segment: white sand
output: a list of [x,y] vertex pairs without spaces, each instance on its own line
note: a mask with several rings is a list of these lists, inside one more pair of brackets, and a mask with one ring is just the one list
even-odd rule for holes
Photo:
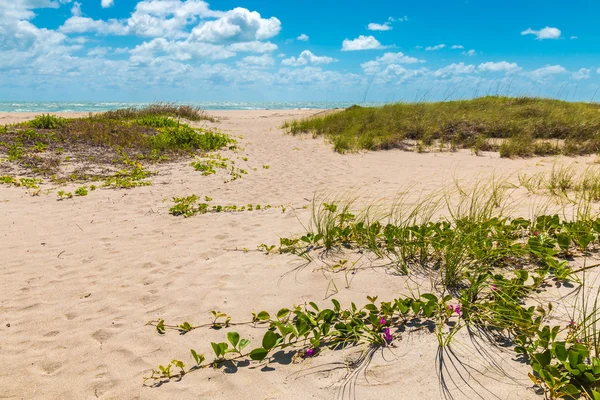
[[[97,190],[86,196],[57,202],[55,189],[50,194],[32,197],[23,189],[0,185],[0,261],[0,398],[105,399],[176,399],[199,398],[228,399],[333,399],[346,372],[340,361],[358,351],[331,352],[303,363],[292,363],[285,357],[267,366],[254,364],[237,369],[203,370],[157,388],[144,387],[142,378],[152,368],[176,358],[190,364],[190,347],[211,357],[210,340],[222,340],[226,332],[198,329],[182,337],[172,330],[162,337],[144,323],[162,317],[169,323],[209,323],[211,310],[220,310],[232,316],[234,321],[248,321],[251,311],[274,310],[311,300],[324,305],[329,280],[312,266],[279,279],[299,264],[293,256],[231,251],[236,248],[255,249],[260,243],[277,244],[279,238],[302,232],[311,212],[300,208],[309,204],[314,192],[333,193],[354,190],[373,198],[391,198],[397,191],[412,184],[416,193],[437,190],[454,175],[464,180],[493,173],[506,174],[519,170],[548,168],[552,159],[506,160],[495,155],[473,156],[467,150],[456,153],[422,154],[393,151],[338,155],[321,139],[286,136],[278,127],[288,118],[311,114],[315,111],[220,111],[211,113],[223,119],[217,126],[239,138],[240,152],[236,165],[250,172],[235,182],[224,184],[224,170],[206,178],[185,162],[163,167],[151,186],[127,190]],[[395,349],[376,354],[365,376],[358,376],[356,399],[442,399],[436,368],[437,341],[433,334],[405,333]],[[462,359],[480,371],[458,369],[465,381],[461,381],[448,362],[449,385],[455,398],[486,398],[515,399],[538,398],[529,388],[528,366],[511,360],[515,356],[509,348],[499,359],[508,377],[494,370],[476,353]],[[342,275],[334,278],[340,292],[334,296],[347,305],[351,300],[364,305],[366,295],[377,295],[384,301],[406,292],[407,279],[365,269],[357,274],[347,290]],[[282,213],[281,209],[231,214],[207,214],[186,219],[168,214],[172,196],[209,195],[215,204],[293,204],[297,211]],[[0,113],[0,124],[16,122],[35,114]],[[459,354],[468,355],[469,339],[463,334],[453,348]],[[262,331],[246,327],[236,329],[245,337],[262,337]]]

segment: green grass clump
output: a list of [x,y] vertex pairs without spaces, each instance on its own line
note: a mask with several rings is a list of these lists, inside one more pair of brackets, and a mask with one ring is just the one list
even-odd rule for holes
[[40,129],[56,129],[61,127],[65,125],[68,121],[67,119],[54,115],[48,114],[44,114],[37,116],[33,119],[27,123],[27,124],[33,128]]
[[150,184],[141,177],[135,166],[140,163],[149,164],[170,161],[193,156],[200,151],[204,154],[226,147],[234,150],[235,140],[225,134],[212,130],[190,126],[189,121],[213,120],[198,108],[168,104],[155,104],[141,108],[131,108],[91,114],[86,118],[65,119],[52,115],[39,115],[31,121],[0,128],[0,156],[5,155],[9,162],[34,174],[49,177],[56,182],[79,181],[90,174],[81,165],[76,173],[66,172],[70,168],[63,168],[64,164],[91,165],[97,167],[91,175],[101,179],[106,178],[105,186],[126,188]]
[[103,118],[118,120],[143,118],[149,116],[157,116],[155,115],[166,116],[176,118],[183,118],[192,121],[200,121],[205,120],[215,122],[216,120],[212,117],[208,115],[200,108],[187,105],[178,105],[171,103],[156,103],[141,108],[135,107],[131,107],[123,109],[107,111],[101,114]]
[[[284,125],[292,134],[312,133],[316,136],[324,136],[332,142],[336,151],[343,153],[348,151],[405,148],[416,140],[422,147],[439,143],[441,148],[472,148],[476,152],[483,150],[500,150],[504,157],[557,154],[588,154],[600,150],[600,104],[574,103],[556,100],[536,98],[516,98],[488,96],[471,100],[425,103],[399,103],[376,108],[353,106],[345,110],[302,120],[289,121]],[[501,139],[502,145],[494,144],[493,139]]]

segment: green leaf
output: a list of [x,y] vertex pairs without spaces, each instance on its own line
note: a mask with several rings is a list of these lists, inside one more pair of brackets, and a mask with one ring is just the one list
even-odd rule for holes
[[267,331],[264,336],[262,342],[263,347],[268,350],[269,350],[276,346],[277,342],[281,337],[282,336],[272,331]]
[[429,293],[425,294],[424,294],[420,297],[422,297],[430,301],[430,302],[434,302],[436,303],[438,302],[438,298],[434,295]]
[[222,355],[221,350],[221,348],[218,343],[212,342],[211,341],[211,345],[215,354],[217,358],[221,356]]
[[534,354],[532,358],[542,367],[544,367],[550,364],[551,358],[551,354],[549,350],[547,350],[542,353],[540,353]]
[[200,355],[194,350],[192,348],[191,353],[198,366],[205,360],[205,358],[204,356],[200,354]]
[[562,250],[566,252],[569,248],[571,243],[571,236],[568,234],[563,232],[557,235],[557,239],[559,246]]
[[228,332],[227,334],[227,338],[234,348],[236,347],[238,343],[239,343],[240,337],[239,333],[235,332]]
[[257,319],[263,321],[271,319],[269,313],[265,311],[261,311],[261,312],[257,314]]
[[556,343],[555,344],[555,350],[556,356],[559,361],[563,361],[567,360],[568,355],[565,346],[566,345],[562,342],[558,342]]
[[246,347],[250,342],[250,340],[246,339],[241,339],[239,342],[239,349],[240,351]]
[[265,359],[268,354],[269,351],[263,347],[252,350],[249,355],[252,360],[256,361],[260,361],[264,359]]
[[333,299],[331,300],[334,305],[334,307],[335,311],[339,311],[341,309],[341,305],[340,304],[336,299]]
[[561,388],[561,392],[566,395],[573,397],[576,395],[580,394],[581,392],[579,389],[572,384],[567,384]]
[[279,310],[277,314],[277,318],[280,319],[282,319],[286,317],[290,312],[290,310],[286,308],[282,308],[284,309]]

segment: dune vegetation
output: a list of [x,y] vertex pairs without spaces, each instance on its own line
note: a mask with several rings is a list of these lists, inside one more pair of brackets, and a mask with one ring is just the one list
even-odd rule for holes
[[[145,379],[158,386],[193,372],[229,364],[248,366],[250,361],[268,361],[278,351],[292,352],[299,359],[315,358],[323,353],[353,347],[365,348],[363,356],[351,367],[338,392],[340,398],[353,398],[358,371],[366,369],[376,351],[395,345],[409,329],[427,329],[437,341],[441,388],[452,399],[443,375],[464,362],[451,349],[462,341],[461,331],[468,332],[468,337],[487,350],[480,352],[484,364],[494,365],[493,350],[514,352],[513,359],[530,364],[530,380],[547,398],[600,399],[600,343],[597,328],[600,317],[600,291],[588,282],[600,250],[600,215],[597,211],[597,193],[594,185],[583,183],[595,180],[596,172],[589,169],[578,179],[572,167],[555,167],[547,175],[536,177],[541,183],[537,187],[524,186],[529,193],[539,192],[547,200],[565,200],[553,211],[543,207],[528,218],[514,216],[513,207],[519,201],[515,194],[522,187],[506,179],[493,179],[463,186],[458,182],[443,192],[433,193],[415,202],[406,197],[410,191],[399,194],[393,204],[358,205],[350,196],[314,198],[310,222],[302,235],[281,238],[278,244],[257,246],[264,254],[292,255],[306,261],[299,268],[315,265],[331,280],[324,298],[331,298],[330,305],[311,302],[280,309],[254,312],[246,322],[235,321],[224,312],[212,311],[212,322],[207,324],[169,323],[162,319],[148,322],[162,335],[171,330],[184,334],[195,329],[223,329],[223,340],[191,350],[191,364],[178,359],[154,369]],[[375,288],[362,307],[341,304],[335,297],[341,285],[350,289],[354,275],[363,269],[380,269],[388,274],[413,277],[413,282],[430,282],[429,288],[392,299],[379,299]],[[542,300],[550,287],[573,287],[572,293],[561,300],[562,314],[553,312],[553,304]]]
[[150,175],[145,166],[192,156],[200,152],[209,152],[235,144],[233,139],[213,129],[190,127],[190,122],[215,120],[197,108],[167,104],[155,104],[141,108],[129,108],[100,113],[84,118],[67,119],[54,115],[40,115],[29,121],[0,128],[0,155],[7,157],[0,165],[0,173],[5,175],[7,181],[10,173],[30,175],[60,183],[69,182],[81,182],[100,179],[107,180],[106,186],[130,187],[148,183],[142,180]]
[[425,103],[399,103],[378,107],[353,106],[342,111],[287,122],[285,126],[292,134],[311,133],[316,137],[323,136],[332,142],[336,151],[341,153],[360,150],[405,149],[413,148],[419,151],[430,149],[448,150],[471,148],[476,153],[483,151],[499,151],[502,157],[506,157],[560,154],[575,155],[591,154],[600,151],[600,104],[567,102],[558,100],[537,98],[517,98],[489,96],[470,100]]

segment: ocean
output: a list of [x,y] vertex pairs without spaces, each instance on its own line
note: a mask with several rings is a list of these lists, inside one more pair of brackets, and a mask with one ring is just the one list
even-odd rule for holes
[[[132,107],[142,107],[152,103],[114,102],[0,102],[0,112],[37,112],[41,113],[64,112],[97,112]],[[270,109],[274,110],[313,109],[324,109],[345,108],[357,103],[349,102],[198,102],[194,103],[190,102],[180,103],[183,104],[197,106],[205,110],[261,110]],[[379,106],[385,103],[363,103],[362,106]]]

